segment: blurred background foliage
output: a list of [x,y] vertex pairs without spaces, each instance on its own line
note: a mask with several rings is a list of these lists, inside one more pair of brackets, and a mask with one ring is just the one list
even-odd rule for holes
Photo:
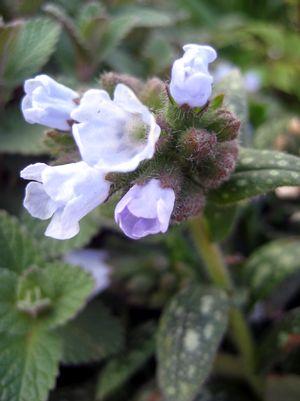
[[[276,149],[300,156],[300,118],[299,114],[300,86],[300,4],[298,0],[151,0],[146,1],[114,0],[99,1],[59,0],[51,2],[39,0],[0,0],[0,208],[19,216],[23,224],[38,242],[41,253],[46,251],[49,259],[59,257],[70,250],[86,246],[105,248],[110,256],[110,263],[114,268],[112,289],[102,297],[122,319],[126,329],[127,349],[106,364],[98,386],[98,399],[145,401],[159,401],[163,399],[153,379],[153,327],[142,327],[148,334],[132,340],[130,330],[139,323],[157,320],[161,307],[197,273],[205,283],[206,278],[203,267],[199,263],[185,225],[175,227],[166,235],[141,241],[138,248],[116,232],[106,211],[101,208],[85,219],[79,237],[63,243],[41,237],[43,225],[29,218],[22,210],[23,184],[19,178],[19,170],[30,163],[51,158],[48,144],[44,142],[43,127],[25,124],[20,113],[23,81],[41,72],[46,73],[71,87],[83,90],[91,85],[97,86],[101,73],[112,70],[144,78],[156,75],[168,81],[171,63],[179,54],[182,45],[189,42],[210,44],[218,50],[219,61],[233,64],[245,74],[254,70],[261,78],[261,90],[248,93],[248,123],[246,145],[260,149]],[[299,242],[300,218],[299,210],[300,190],[278,190],[273,195],[258,197],[250,203],[228,211],[228,229],[233,228],[229,237],[222,244],[235,280],[240,286],[239,303],[247,313],[257,339],[261,343],[260,366],[268,376],[265,401],[298,401],[300,392],[299,323],[300,281]],[[85,368],[63,368],[57,390],[51,395],[50,400],[92,400],[99,367],[92,364]],[[226,377],[226,360],[216,362],[216,374],[207,384],[219,395],[201,394],[198,400],[253,400],[237,377]],[[211,230],[223,240],[230,231],[217,232],[213,225],[221,227],[220,216],[215,215]],[[225,349],[231,350],[232,345],[225,342]],[[230,216],[238,216],[233,225]]]

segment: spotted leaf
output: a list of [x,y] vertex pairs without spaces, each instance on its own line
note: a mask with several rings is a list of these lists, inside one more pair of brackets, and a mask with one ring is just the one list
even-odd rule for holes
[[264,299],[268,297],[277,286],[287,278],[300,271],[300,252],[299,241],[282,239],[268,243],[254,252],[249,259],[245,267],[245,273],[246,279],[249,284],[251,290],[251,294],[254,300]]
[[157,345],[158,367],[158,374],[160,387],[167,401],[192,401],[199,392],[201,386],[209,373],[219,344],[225,331],[227,322],[228,300],[224,292],[218,289],[195,286],[191,286],[176,295],[164,312],[161,319]]
[[216,190],[210,193],[210,199],[216,203],[224,205],[231,204],[271,191],[280,186],[300,186],[300,158],[292,155],[274,151],[260,150],[241,148],[237,168],[229,180]]

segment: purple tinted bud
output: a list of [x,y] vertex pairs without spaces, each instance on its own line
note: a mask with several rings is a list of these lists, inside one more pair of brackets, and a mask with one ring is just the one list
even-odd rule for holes
[[150,234],[163,233],[167,231],[175,200],[175,194],[173,189],[169,188],[162,188],[159,179],[152,179],[144,185],[134,185],[124,196],[117,205],[115,211],[115,220],[125,234],[132,239],[138,239],[146,236]]

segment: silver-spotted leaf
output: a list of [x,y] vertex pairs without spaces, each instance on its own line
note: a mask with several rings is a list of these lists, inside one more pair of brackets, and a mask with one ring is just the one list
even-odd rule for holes
[[36,244],[30,237],[29,233],[18,221],[15,217],[11,216],[4,211],[0,211],[0,267],[8,269],[17,273],[19,273],[25,270],[31,266],[39,264],[41,260]]
[[251,294],[254,300],[266,299],[283,281],[297,272],[300,272],[300,251],[299,240],[292,240],[282,239],[280,240],[273,241],[261,247],[252,254],[245,265],[245,276],[248,283],[249,283]]
[[53,388],[58,371],[59,360],[61,353],[61,343],[59,338],[56,334],[38,330],[34,330],[26,335],[11,336],[7,335],[1,335],[0,340],[0,401],[46,401],[49,390]]
[[88,363],[101,360],[113,354],[120,352],[124,343],[124,335],[122,326],[117,318],[113,316],[109,310],[99,301],[94,301],[87,306],[82,312],[66,325],[59,330],[63,340],[63,355],[62,362],[66,364],[77,364]]
[[210,193],[210,199],[216,203],[223,205],[231,204],[248,199],[255,196],[264,194],[281,186],[300,186],[300,158],[285,153],[265,150],[262,151],[253,149],[241,148],[238,163],[235,171],[227,182],[217,189]]
[[[284,138],[288,132],[288,126],[291,121],[292,116],[288,115],[283,116],[279,116],[278,118],[273,118],[270,122],[270,118],[256,130],[254,138],[254,146],[259,149],[276,149],[276,142],[281,136],[284,141]],[[297,136],[294,137],[297,139]]]
[[158,375],[160,387],[167,401],[192,401],[200,391],[201,386],[209,374],[218,347],[226,328],[228,311],[228,300],[226,295],[222,290],[197,286],[191,286],[176,295],[163,313],[160,323],[157,346],[158,368]]

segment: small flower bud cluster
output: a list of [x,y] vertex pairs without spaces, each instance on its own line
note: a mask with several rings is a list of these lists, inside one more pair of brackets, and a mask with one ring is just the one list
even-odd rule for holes
[[[209,99],[211,95],[213,79],[208,70],[208,64],[215,60],[217,52],[209,46],[185,45],[183,57],[175,61],[169,86],[158,78],[153,78],[144,83],[133,77],[121,74],[106,73],[100,78],[102,89],[90,89],[81,95],[44,75],[26,81],[24,87],[26,94],[22,103],[24,119],[30,123],[39,123],[66,133],[53,132],[47,136],[68,153],[65,159],[69,163],[55,166],[37,163],[22,169],[21,176],[31,182],[27,185],[24,206],[34,217],[51,220],[45,234],[58,239],[71,238],[79,232],[79,221],[88,213],[116,193],[122,191],[123,196],[116,205],[114,215],[116,223],[129,238],[138,239],[149,235],[167,231],[170,221],[179,222],[202,212],[207,192],[226,180],[234,170],[238,154],[237,138],[240,126],[239,120],[229,111],[222,107],[211,106]],[[58,151],[58,160],[62,160]],[[61,142],[58,135],[63,135]]]

